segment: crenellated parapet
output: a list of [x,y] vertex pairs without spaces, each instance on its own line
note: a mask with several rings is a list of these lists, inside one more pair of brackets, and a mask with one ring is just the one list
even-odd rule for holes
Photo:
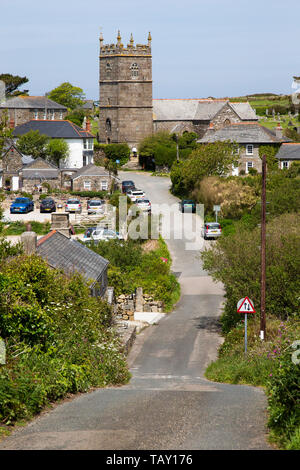
[[130,40],[126,47],[123,45],[121,36],[119,30],[118,32],[117,39],[117,43],[113,44],[104,44],[104,41],[102,33],[100,35],[100,56],[120,55],[129,56],[135,55],[138,56],[143,55],[148,56],[146,55],[151,55],[151,43],[152,39],[149,31],[147,44],[138,44],[134,45],[133,35],[131,34]]

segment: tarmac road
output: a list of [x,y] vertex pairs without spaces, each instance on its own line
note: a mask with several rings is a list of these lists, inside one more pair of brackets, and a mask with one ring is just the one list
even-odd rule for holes
[[[182,296],[174,311],[165,317],[156,325],[150,326],[139,334],[127,360],[133,376],[126,386],[101,389],[82,395],[55,407],[52,411],[45,413],[1,442],[0,449],[9,449],[130,450],[157,450],[161,449],[186,450],[266,450],[271,449],[266,440],[266,398],[262,389],[248,386],[235,386],[210,382],[204,378],[205,367],[216,357],[221,340],[219,333],[218,319],[223,300],[222,285],[214,283],[201,266],[197,250],[187,250],[186,239],[173,239],[167,241],[173,261],[173,270],[181,283]],[[138,188],[144,189],[152,203],[175,204],[173,211],[178,212],[177,200],[169,192],[169,178],[153,177],[148,174],[125,172],[120,174],[120,180],[133,179]],[[172,226],[171,235],[175,232]]]

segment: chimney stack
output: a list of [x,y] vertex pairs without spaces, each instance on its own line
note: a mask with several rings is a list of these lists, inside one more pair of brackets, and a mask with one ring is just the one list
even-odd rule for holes
[[89,132],[91,131],[91,124],[89,119],[87,119],[86,124],[86,131]]
[[26,255],[32,255],[36,252],[37,242],[37,235],[35,232],[31,231],[27,231],[22,233],[21,238],[21,242],[23,245],[24,251]]

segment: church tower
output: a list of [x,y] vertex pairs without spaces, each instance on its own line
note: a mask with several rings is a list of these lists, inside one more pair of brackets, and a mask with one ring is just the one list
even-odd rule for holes
[[100,33],[100,74],[99,137],[100,143],[127,143],[132,150],[145,137],[152,134],[153,130],[152,80],[151,34],[148,35],[148,43],[144,45],[140,44],[134,45],[134,40],[132,35],[126,48],[122,45],[121,38],[119,31],[116,44],[103,44],[103,37]]

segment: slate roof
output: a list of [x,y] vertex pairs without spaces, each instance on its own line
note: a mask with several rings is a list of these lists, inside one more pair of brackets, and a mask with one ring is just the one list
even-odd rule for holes
[[11,109],[17,108],[18,109],[43,109],[47,106],[47,109],[54,109],[63,111],[67,111],[66,107],[49,99],[44,96],[19,96],[13,97],[8,99],[0,105],[0,108]]
[[65,120],[32,120],[18,126],[17,125],[12,134],[16,137],[25,134],[31,130],[38,131],[42,134],[44,134],[51,138],[77,139],[82,138],[94,138],[94,135],[78,126],[72,122]]
[[249,121],[258,119],[255,112],[248,102],[244,103],[229,103],[229,101],[225,99],[216,100],[212,99],[153,99],[153,117],[154,121],[182,121],[186,120],[191,121],[210,121],[228,104],[240,118],[240,119]]
[[77,241],[68,238],[55,230],[54,230],[37,241],[37,252],[51,267],[63,270],[67,276],[75,272],[79,272],[88,281],[92,281],[93,286],[107,268],[109,261],[104,258]]
[[[55,179],[59,178],[60,171],[57,166],[47,161],[46,163],[44,159],[40,158],[34,159],[25,166],[24,166],[22,170],[22,174],[24,179]],[[39,168],[36,165],[40,161],[43,167]],[[45,163],[47,164],[48,168],[45,168]]]
[[[97,165],[91,164],[89,164],[79,169],[75,174],[71,176],[71,179],[76,179],[81,176],[105,176],[109,177],[109,172],[103,167]],[[112,174],[110,176],[116,179],[118,179],[117,177]]]
[[274,132],[264,127],[257,123],[251,122],[247,122],[245,123],[238,123],[229,125],[214,131],[211,127],[202,138],[197,141],[199,143],[208,143],[220,141],[232,141],[243,144],[249,144],[253,143],[260,144],[270,144],[274,143],[287,142],[291,140],[287,138],[278,138]]
[[300,160],[300,143],[283,143],[280,148],[279,152],[277,153],[276,158],[280,160]]

